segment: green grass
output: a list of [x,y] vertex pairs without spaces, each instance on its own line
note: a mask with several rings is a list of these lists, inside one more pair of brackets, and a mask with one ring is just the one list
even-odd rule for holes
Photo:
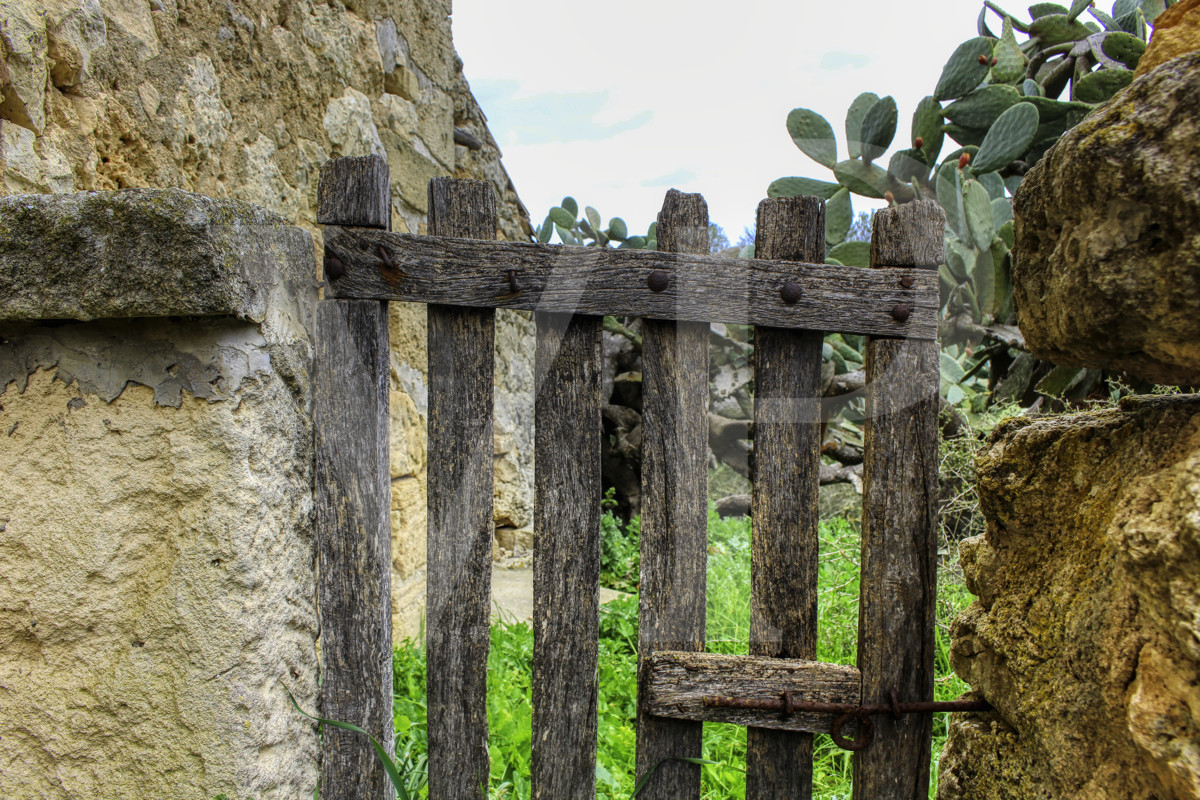
[[[488,696],[491,798],[530,798],[532,629],[527,623],[507,622],[492,625]],[[597,797],[629,799],[634,785],[637,613],[637,599],[632,595],[607,604],[600,613],[600,681]],[[710,652],[747,653],[749,624],[750,530],[749,519],[720,519],[710,510],[707,627]],[[818,660],[844,664],[856,662],[859,532],[855,525],[840,519],[821,524]],[[424,694],[425,664],[422,644],[407,640],[395,652],[395,716],[398,753],[402,774],[413,775],[413,788],[420,786],[426,742]],[[738,726],[705,724],[703,756],[719,763],[702,767],[702,797],[717,800],[744,797],[745,729]],[[944,624],[971,599],[960,582],[953,580],[940,585],[936,699],[953,699],[967,689],[950,671],[948,660],[949,637]],[[837,800],[850,797],[851,755],[835,747],[827,735],[818,735],[814,763],[814,797]],[[628,542],[607,541],[605,582],[630,589],[636,550]],[[933,772],[945,737],[945,715],[936,715]],[[605,524],[605,539],[637,536],[610,517]],[[623,568],[618,553],[631,562]]]

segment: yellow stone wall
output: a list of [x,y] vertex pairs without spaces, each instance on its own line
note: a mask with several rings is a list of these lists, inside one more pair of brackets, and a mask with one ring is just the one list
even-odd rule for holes
[[[242,199],[265,207],[321,237],[315,219],[317,173],[327,158],[380,152],[389,160],[392,178],[393,226],[397,231],[424,232],[428,179],[446,174],[491,181],[499,197],[501,238],[529,239],[529,222],[466,82],[452,44],[449,0],[358,0],[348,3],[287,0],[211,3],[163,0],[0,0],[0,194],[51,193],[136,187],[178,187],[214,197]],[[424,440],[426,375],[423,309],[394,304],[392,353],[393,614],[396,637],[417,633],[424,596],[425,499]],[[531,323],[527,317],[505,312],[498,318],[497,417],[497,520],[506,541],[527,544],[532,524]],[[484,144],[475,150],[453,143],[456,126]]]

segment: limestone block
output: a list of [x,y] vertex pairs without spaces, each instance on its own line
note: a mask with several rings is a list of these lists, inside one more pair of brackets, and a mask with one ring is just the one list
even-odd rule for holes
[[310,0],[302,0],[298,5],[299,26],[304,47],[310,50],[345,85],[358,85],[379,80],[382,71],[379,59],[374,57],[375,25],[354,13],[346,11],[344,6],[336,7]]
[[145,62],[159,55],[160,51],[160,43],[152,13],[152,6],[150,0],[105,0],[103,8],[106,19],[106,26],[114,36],[123,36],[132,41],[133,45],[132,51],[136,56],[137,62]]
[[424,634],[423,621],[426,605],[426,596],[425,573],[423,569],[406,579],[400,579],[393,571],[392,580],[392,619],[393,641],[398,643],[406,639],[417,639]]
[[[74,195],[25,195],[0,198],[0,320],[71,319],[187,315],[227,315],[261,322],[267,318],[269,301],[276,292],[300,297],[313,291],[312,246],[308,233],[285,224],[278,216],[241,202],[212,199],[176,190],[132,190],[116,193],[82,193]],[[289,311],[305,322],[312,309]]]
[[419,135],[417,111],[415,104],[395,93],[385,93],[378,98],[378,109],[376,117],[380,126],[396,134],[405,139],[411,139]]
[[496,440],[494,517],[497,525],[515,528],[515,541],[528,542],[533,523],[534,385],[533,369],[536,344],[536,326],[531,315],[526,312],[499,310],[496,316],[496,356],[494,376],[494,431]]
[[284,218],[295,218],[301,215],[307,203],[303,190],[287,181],[278,162],[278,149],[274,140],[260,132],[254,141],[241,147],[240,157],[235,161],[238,181],[231,195],[236,199],[251,203],[262,203],[264,196],[269,198],[269,209]]
[[0,119],[0,154],[3,158],[3,176],[5,187],[14,192],[67,192],[75,188],[71,166],[66,157],[48,137],[38,138],[33,131]]
[[172,116],[168,142],[176,159],[186,162],[204,162],[213,151],[218,152],[228,137],[233,117],[221,99],[221,83],[211,59],[205,55],[199,55],[184,62],[183,79],[174,96],[174,112]]
[[1125,399],[1118,410],[1003,422],[978,462],[980,500],[988,522],[985,537],[964,543],[963,572],[980,599],[953,623],[951,657],[955,671],[996,708],[995,714],[959,716],[954,722],[941,764],[940,800],[1051,798],[1057,800],[1180,800],[1200,796],[1200,515],[1200,395]]
[[379,51],[382,71],[386,74],[398,65],[407,64],[409,60],[409,49],[407,40],[397,27],[393,19],[376,19],[376,39]]
[[397,373],[405,367],[404,363],[398,364],[393,359],[393,387],[390,392],[390,421],[389,425],[390,441],[390,472],[393,480],[421,475],[426,467],[426,446],[427,442],[426,415],[419,410],[413,396],[419,396],[417,390],[406,391],[404,387],[407,382],[424,380],[422,375],[406,375],[403,381]]
[[380,133],[392,176],[392,193],[416,209],[423,215],[428,211],[428,183],[431,179],[445,174],[445,169],[428,155],[421,152],[414,144],[420,140],[409,142],[388,129]]
[[421,95],[421,101],[417,106],[419,122],[420,139],[428,148],[431,155],[447,169],[453,168],[455,161],[453,134],[454,122],[454,101],[447,92],[436,87]]
[[45,96],[48,74],[46,57],[48,46],[45,14],[40,4],[23,0],[0,0],[0,54],[5,56],[5,80],[0,81],[0,118],[39,133],[46,127]]
[[328,104],[323,123],[333,147],[333,157],[342,156],[384,155],[384,149],[373,116],[369,98],[363,93],[348,87],[341,97],[332,99]]
[[87,77],[93,53],[107,43],[107,30],[102,9],[98,0],[85,0],[78,5],[69,6],[66,10],[51,14],[48,26],[48,56],[50,63],[50,74],[54,85],[63,91],[82,84]]
[[384,75],[384,89],[387,93],[398,96],[410,102],[418,102],[421,98],[420,83],[416,73],[409,67],[405,65],[398,65]]
[[392,544],[392,559],[393,573],[404,581],[410,579],[416,571],[424,567],[426,560],[426,496],[423,481],[415,477],[403,477],[392,481],[391,507],[392,529],[394,534]]
[[1200,383],[1200,192],[1200,118],[1192,110],[1200,107],[1200,51],[1169,61],[1141,77],[1064,136],[1025,177],[1014,199],[1016,234],[1013,280],[1018,322],[1030,350],[1060,365],[1114,368],[1169,386]]

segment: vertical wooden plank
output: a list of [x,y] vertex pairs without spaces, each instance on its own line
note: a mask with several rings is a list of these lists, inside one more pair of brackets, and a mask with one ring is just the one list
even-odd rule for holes
[[[427,310],[429,383],[428,430],[427,648],[428,768],[430,796],[447,800],[483,800],[487,795],[489,767],[486,693],[493,523],[493,422],[494,310],[432,305]],[[434,178],[429,185],[429,231],[434,236],[495,239],[497,220],[495,197],[488,182]]]
[[[822,331],[795,331],[760,327],[755,329],[755,385],[752,508],[753,521],[750,655],[812,659],[816,657],[817,627],[818,511]],[[750,727],[747,734],[747,800],[782,798],[808,800],[812,793],[813,735]],[[821,263],[824,259],[825,207],[818,197],[794,197],[763,200],[757,210],[756,257]]]
[[[393,747],[390,580],[390,491],[388,449],[389,339],[386,302],[325,300],[318,305],[314,374],[314,403],[317,561],[322,664],[321,707],[323,716],[354,723],[374,734],[389,751]],[[387,228],[387,211],[361,199],[388,195],[387,163],[378,157],[328,161],[321,169],[319,205],[328,211],[324,223]],[[385,800],[395,793],[370,743],[361,735],[324,726],[320,794],[327,800]]]
[[[901,702],[933,699],[936,580],[939,348],[936,342],[873,338],[867,343],[866,364],[867,399],[865,432],[863,526],[858,664],[862,674],[864,703],[886,702],[893,690]],[[894,722],[887,714],[873,717],[876,728],[873,745],[854,755],[854,800],[925,800],[928,790],[932,721],[930,714],[909,714]],[[875,217],[871,254],[871,265],[911,265],[916,269],[936,269],[943,257],[944,214],[935,202],[928,201],[882,210]]]
[[534,603],[533,613],[534,649],[532,685],[532,784],[534,800],[586,800],[595,796],[598,688],[598,603],[600,553],[601,317],[538,313],[535,367],[538,384],[535,406]]
[[390,230],[390,173],[387,161],[379,154],[359,157],[344,157],[327,161],[319,171],[317,222],[323,224],[380,228]]
[[[666,757],[701,757],[703,723],[654,717],[642,705],[646,701],[644,667],[655,650],[703,651],[705,638],[707,533],[707,486],[708,324],[701,323],[643,320],[643,399],[641,564],[639,600],[639,664],[636,775],[642,776]],[[702,195],[669,190],[657,220],[660,251],[700,254],[708,253],[708,209]],[[671,760],[658,768],[640,796],[652,800],[692,800],[700,795],[700,766]]]

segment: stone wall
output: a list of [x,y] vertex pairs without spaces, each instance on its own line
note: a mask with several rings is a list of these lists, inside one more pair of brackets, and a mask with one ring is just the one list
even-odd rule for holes
[[979,600],[954,623],[951,656],[955,671],[998,710],[994,715],[964,715],[954,722],[943,759],[939,797],[945,800],[1180,800],[1200,795],[1200,396],[1129,399],[1117,410],[1037,420],[1012,420],[999,427],[979,463],[980,494],[988,521],[987,535],[961,543],[966,584]]
[[[217,198],[232,198],[258,204],[320,237],[314,214],[319,166],[333,156],[383,153],[391,166],[394,230],[424,233],[428,178],[444,175],[490,180],[499,198],[501,239],[529,239],[530,225],[463,74],[451,41],[450,0],[356,0],[348,3],[307,0],[253,0],[236,3],[194,3],[181,0],[0,0],[0,194],[51,193],[136,187],[175,187]],[[398,637],[416,632],[423,603],[425,359],[423,311],[394,304],[393,332],[394,628]],[[496,516],[505,543],[527,542],[531,528],[532,422],[532,328],[528,317],[501,311],[497,329]]]
[[[953,667],[996,711],[955,718],[941,761],[940,800],[1179,800],[1200,798],[1200,395],[1125,397],[1118,408],[1039,419],[1011,420],[999,426],[978,465],[980,502],[988,523],[985,536],[961,542],[964,575],[977,600],[953,625]],[[1200,54],[1193,51],[1139,74],[1131,85],[1061,139],[1026,176],[1015,198],[1014,295],[1021,329],[1032,351],[1063,365],[1120,370],[1147,384],[1193,384],[1200,380],[1200,194],[1200,159],[1195,108],[1200,101]]]
[[310,795],[316,782],[317,739],[313,726],[291,708],[284,686],[309,710],[316,705],[318,671],[312,510],[311,325],[316,294],[312,237],[269,213],[236,201],[214,201],[185,192],[138,192],[0,198],[0,636],[0,791],[13,800],[153,797],[210,800],[215,796],[291,799]]

